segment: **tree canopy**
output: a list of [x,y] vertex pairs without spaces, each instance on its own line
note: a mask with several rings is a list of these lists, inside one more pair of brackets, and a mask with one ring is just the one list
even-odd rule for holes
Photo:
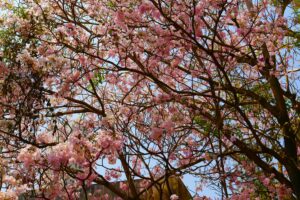
[[[1,0],[0,23],[0,147],[0,199],[16,199],[22,194],[41,199],[77,199],[83,191],[85,199],[100,199],[86,190],[92,184],[102,185],[121,199],[141,199],[153,185],[162,198],[167,192],[172,200],[180,199],[170,188],[169,177],[192,175],[199,185],[193,199],[208,199],[198,193],[209,188],[217,191],[216,195],[221,199],[300,199],[300,119],[299,16],[299,2],[287,0],[274,1],[264,0],[46,0],[21,0],[12,2]],[[107,195],[100,192],[101,199],[110,199]],[[123,184],[115,185],[120,179]]]

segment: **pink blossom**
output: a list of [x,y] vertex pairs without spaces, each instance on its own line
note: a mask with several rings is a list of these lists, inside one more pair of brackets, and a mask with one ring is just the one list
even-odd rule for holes
[[263,184],[267,186],[269,185],[270,181],[270,179],[268,178],[266,178],[263,180]]
[[148,11],[150,10],[150,8],[149,4],[145,3],[142,3],[139,7],[139,11],[142,15],[143,14]]
[[179,199],[178,195],[174,194],[173,193],[170,197],[170,200],[179,200]]
[[125,16],[124,12],[123,12],[120,10],[116,12],[115,18],[114,20],[115,24],[119,26],[123,29],[127,28],[126,27],[125,22],[124,24],[125,20]]
[[231,136],[230,139],[230,141],[234,143],[237,139],[235,136]]
[[153,127],[151,130],[152,134],[150,136],[151,139],[155,140],[159,140],[161,137],[163,133],[163,129],[157,127]]
[[122,149],[123,145],[123,141],[121,140],[115,140],[113,143],[113,147],[118,151]]
[[168,120],[164,122],[161,126],[161,128],[165,129],[168,134],[171,134],[174,130],[174,123],[170,120]]
[[127,191],[129,187],[128,186],[126,183],[120,182],[120,189],[126,191]]

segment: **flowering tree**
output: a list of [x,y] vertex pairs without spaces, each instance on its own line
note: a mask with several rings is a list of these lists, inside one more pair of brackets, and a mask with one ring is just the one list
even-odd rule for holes
[[[244,0],[145,0],[141,1],[127,0],[23,0],[22,6],[3,3],[6,10],[3,14],[0,43],[2,59],[0,69],[1,103],[1,153],[2,189],[0,195],[1,199],[13,199],[22,193],[31,191],[29,195],[49,200],[59,196],[65,199],[76,199],[81,191],[87,199],[97,198],[87,192],[87,187],[93,183],[103,185],[122,199],[141,199],[150,187],[155,186],[163,199],[163,185],[167,185],[168,193],[172,200],[178,198],[169,188],[168,177],[193,174],[203,189],[208,185],[218,190],[220,198],[247,199],[300,199],[300,171],[299,166],[300,142],[299,130],[300,126],[299,73],[297,67],[297,51],[293,37],[297,31],[293,21],[283,15],[290,1],[286,1],[280,6],[274,7],[271,1],[264,0],[255,2]],[[119,186],[113,183],[119,180],[126,180]],[[141,180],[138,185],[133,183],[137,179]]]

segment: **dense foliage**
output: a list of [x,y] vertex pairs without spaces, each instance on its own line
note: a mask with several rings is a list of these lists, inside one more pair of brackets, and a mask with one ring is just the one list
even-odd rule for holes
[[[34,197],[44,199],[55,199],[58,195],[63,199],[77,199],[80,192],[85,192],[85,199],[99,199],[99,194],[88,194],[86,189],[92,184],[96,183],[104,186],[121,199],[140,199],[147,190],[154,185],[163,193],[167,191],[156,185],[168,184],[168,178],[174,176],[193,175],[198,184],[197,193],[208,188],[216,190],[220,199],[300,199],[300,113],[298,53],[299,42],[298,23],[298,4],[287,0],[275,1],[225,0],[23,0],[12,3],[1,1],[0,38],[0,148],[1,186],[0,199],[16,199],[21,193],[27,193]],[[172,200],[178,199],[178,194],[168,191]],[[206,199],[200,195],[193,194],[195,199]],[[120,180],[126,180],[119,186],[113,183]],[[101,198],[108,198],[106,194],[100,194]],[[139,180],[139,184],[134,184],[135,180]]]

